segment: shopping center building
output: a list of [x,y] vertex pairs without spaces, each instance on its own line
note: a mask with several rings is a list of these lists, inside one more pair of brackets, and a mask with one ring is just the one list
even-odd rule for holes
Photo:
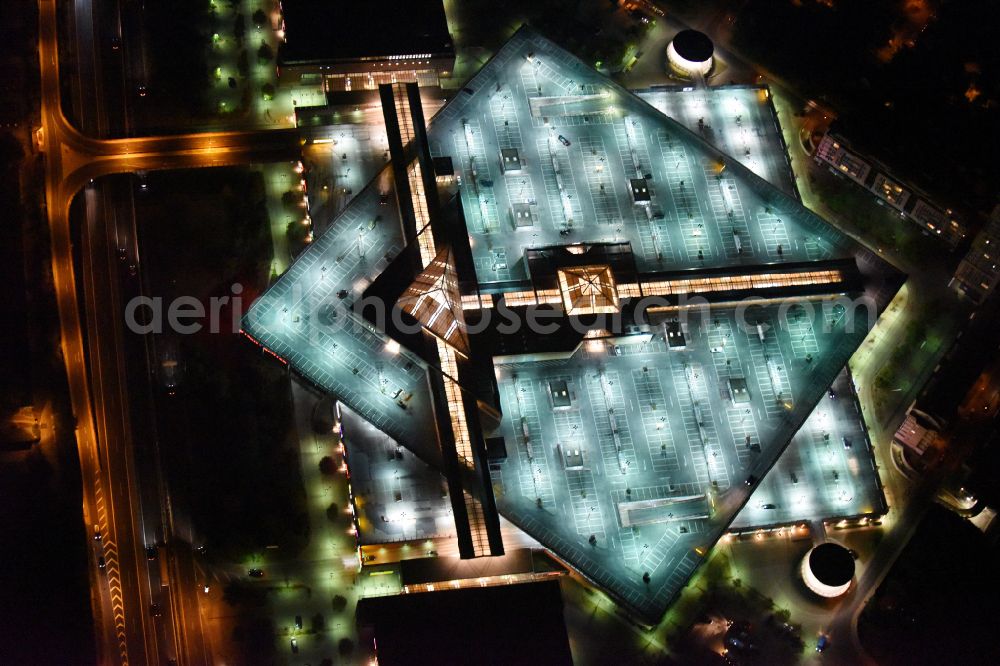
[[[905,277],[802,206],[793,193],[776,187],[747,167],[751,150],[731,158],[706,141],[704,134],[663,114],[645,97],[626,91],[525,26],[432,119],[425,120],[416,84],[396,83],[379,87],[391,159],[381,174],[347,206],[254,305],[243,320],[246,337],[342,404],[340,422],[362,547],[385,541],[422,543],[421,556],[436,557],[447,542],[461,559],[502,558],[515,549],[541,547],[606,591],[641,622],[655,624],[806,423]],[[843,511],[867,481],[847,478],[823,496]],[[548,575],[522,563],[495,577]],[[735,91],[720,98],[723,120],[741,99]],[[844,459],[824,454],[817,473]],[[754,154],[753,166],[779,163]]]

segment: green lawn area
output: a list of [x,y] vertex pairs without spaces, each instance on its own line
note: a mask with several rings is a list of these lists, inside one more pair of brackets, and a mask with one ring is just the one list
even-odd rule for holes
[[[242,560],[268,546],[278,546],[283,556],[292,557],[308,542],[308,525],[293,422],[289,379],[285,367],[230,330],[231,310],[224,307],[220,333],[163,334],[157,342],[176,344],[183,373],[175,397],[160,391],[157,400],[158,428],[172,492],[179,493],[191,510],[197,532],[206,540],[210,555],[230,561]],[[231,294],[235,283],[242,287],[244,310],[266,285],[272,250],[261,174],[248,169],[226,168],[150,174],[147,192],[137,196],[141,245],[149,283],[147,293],[169,299],[192,295],[204,304],[211,297]]]
[[936,240],[924,235],[922,229],[912,222],[903,218],[893,209],[886,205],[879,205],[873,195],[854,183],[826,171],[813,171],[810,176],[810,184],[817,197],[836,215],[838,220],[851,231],[877,247],[887,249],[895,247],[910,260],[917,262],[938,258],[942,255],[944,246]]

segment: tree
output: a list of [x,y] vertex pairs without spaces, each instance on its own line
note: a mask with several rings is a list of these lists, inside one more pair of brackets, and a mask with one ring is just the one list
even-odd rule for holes
[[333,612],[342,612],[346,607],[347,603],[347,599],[343,596],[338,594],[333,597],[332,602]]
[[281,201],[284,207],[291,210],[298,210],[302,201],[302,194],[291,190],[282,193]]
[[301,249],[305,242],[309,231],[308,226],[299,221],[291,221],[287,223],[286,232],[286,236],[296,252]]
[[248,76],[249,70],[249,65],[247,51],[242,48],[238,57],[237,67],[240,75],[244,77]]
[[252,19],[255,25],[259,27],[265,25],[268,21],[266,13],[262,9],[258,8],[252,15]]
[[273,52],[270,46],[262,41],[257,53],[259,61],[268,62],[273,59]]
[[271,83],[266,83],[261,87],[263,99],[266,101],[270,101],[274,99],[275,92],[275,86]]
[[347,657],[353,652],[354,646],[353,641],[349,638],[344,638],[340,639],[338,643],[338,650],[339,654],[343,657]]
[[319,464],[319,468],[322,474],[327,475],[332,475],[336,472],[336,467],[334,459],[330,456],[325,456],[320,460]]
[[327,509],[326,513],[328,520],[333,523],[337,523],[340,519],[339,505],[335,503],[331,503]]
[[238,45],[242,46],[246,30],[246,23],[245,16],[241,13],[235,17],[234,26],[234,36]]
[[326,622],[324,616],[320,613],[316,613],[312,618],[312,628],[313,632],[318,633],[324,631],[326,626]]
[[245,110],[249,108],[250,102],[250,91],[249,86],[244,86],[241,93],[239,107],[241,111]]

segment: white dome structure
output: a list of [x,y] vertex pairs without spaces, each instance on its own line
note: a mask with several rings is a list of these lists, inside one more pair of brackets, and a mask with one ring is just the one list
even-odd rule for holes
[[684,77],[707,76],[713,67],[714,46],[710,38],[702,32],[688,29],[680,31],[669,44],[667,48],[667,63],[674,72]]
[[803,581],[810,590],[821,597],[830,598],[836,598],[847,592],[853,580],[855,569],[854,558],[848,549],[834,542],[826,542],[811,549],[802,560],[801,573]]

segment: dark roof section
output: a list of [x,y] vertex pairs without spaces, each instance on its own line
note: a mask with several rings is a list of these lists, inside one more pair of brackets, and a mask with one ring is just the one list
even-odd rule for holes
[[483,578],[522,574],[564,574],[566,570],[542,550],[519,548],[496,557],[465,559],[447,556],[438,556],[403,560],[399,563],[401,580],[404,586],[432,583],[443,583],[455,580]]
[[435,176],[440,177],[453,177],[455,174],[452,158],[449,156],[432,157],[432,162],[434,169]]
[[1000,322],[1000,295],[994,295],[981,306],[962,334],[952,345],[941,360],[935,373],[927,383],[916,401],[917,408],[945,424],[955,419],[960,405],[987,363],[996,358],[997,350],[996,330]]
[[442,0],[383,0],[376,2],[321,0],[283,0],[282,5],[287,40],[279,49],[279,62],[283,65],[308,64],[354,60],[364,57],[425,54],[450,55],[454,52]]
[[849,550],[838,544],[831,542],[826,542],[814,548],[809,554],[809,568],[819,581],[828,586],[835,587],[846,584],[852,579],[855,569],[854,559]]
[[626,242],[606,242],[532,248],[525,249],[525,258],[531,280],[536,288],[558,288],[558,270],[574,267],[601,265],[609,265],[617,283],[636,281],[637,274],[634,256],[630,244]]
[[357,608],[358,626],[370,628],[376,645],[378,662],[383,666],[418,663],[500,665],[521,664],[571,665],[572,661],[563,615],[563,605],[558,581],[418,593],[360,599]]
[[714,52],[714,47],[710,37],[699,31],[688,29],[679,32],[672,41],[675,51],[683,58],[691,62],[704,62],[710,59]]

